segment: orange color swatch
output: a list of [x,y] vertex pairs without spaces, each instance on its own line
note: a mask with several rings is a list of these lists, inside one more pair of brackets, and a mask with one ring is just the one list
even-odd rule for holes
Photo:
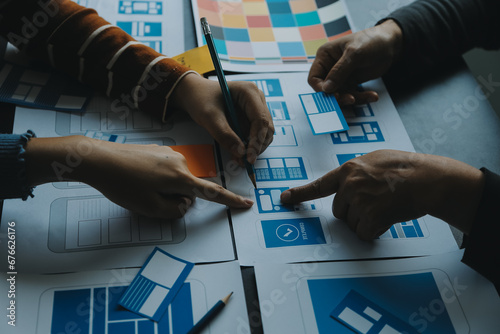
[[214,155],[213,145],[207,144],[203,144],[201,145],[180,145],[170,146],[170,148],[177,152],[182,154],[186,158],[189,171],[196,177],[204,178],[215,177],[217,173]]

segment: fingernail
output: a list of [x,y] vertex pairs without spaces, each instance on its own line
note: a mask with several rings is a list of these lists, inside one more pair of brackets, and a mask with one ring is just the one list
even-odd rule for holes
[[332,80],[329,80],[325,81],[322,87],[323,91],[326,92],[333,92],[335,89],[336,88],[334,82]]
[[185,204],[188,209],[192,204],[192,200],[191,199],[186,197],[185,200]]
[[369,97],[368,95],[367,102],[370,103],[376,102],[378,101],[378,97],[376,96],[374,96],[370,95]]
[[244,199],[245,204],[250,207],[251,205],[252,207],[254,203],[255,202],[250,199]]
[[284,191],[286,192],[282,192],[281,196],[281,200],[282,202],[286,202],[290,201],[291,197],[291,195],[289,191]]

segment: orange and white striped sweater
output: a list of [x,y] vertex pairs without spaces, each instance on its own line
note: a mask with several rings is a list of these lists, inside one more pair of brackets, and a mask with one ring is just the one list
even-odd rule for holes
[[117,102],[124,102],[135,108],[145,111],[164,121],[167,116],[167,104],[170,94],[184,75],[193,71],[172,59],[168,58],[149,47],[137,41],[118,27],[111,24],[98,15],[95,10],[83,7],[69,0],[14,0],[0,2],[0,34],[12,44],[30,56],[41,59],[53,67],[66,73],[112,98]]

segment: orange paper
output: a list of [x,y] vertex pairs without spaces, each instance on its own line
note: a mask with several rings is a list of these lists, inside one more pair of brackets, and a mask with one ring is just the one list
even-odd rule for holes
[[201,145],[182,145],[170,146],[170,148],[177,152],[182,154],[186,158],[189,171],[196,177],[204,178],[215,177],[217,173],[214,155],[213,145],[207,144],[203,144]]

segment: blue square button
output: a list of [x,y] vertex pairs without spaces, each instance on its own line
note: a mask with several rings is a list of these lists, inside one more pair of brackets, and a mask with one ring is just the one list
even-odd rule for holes
[[267,220],[263,220],[261,221],[265,242],[266,248],[273,248],[295,246],[321,244],[325,244],[326,242],[320,220],[318,217],[312,217],[308,218],[287,219]]

